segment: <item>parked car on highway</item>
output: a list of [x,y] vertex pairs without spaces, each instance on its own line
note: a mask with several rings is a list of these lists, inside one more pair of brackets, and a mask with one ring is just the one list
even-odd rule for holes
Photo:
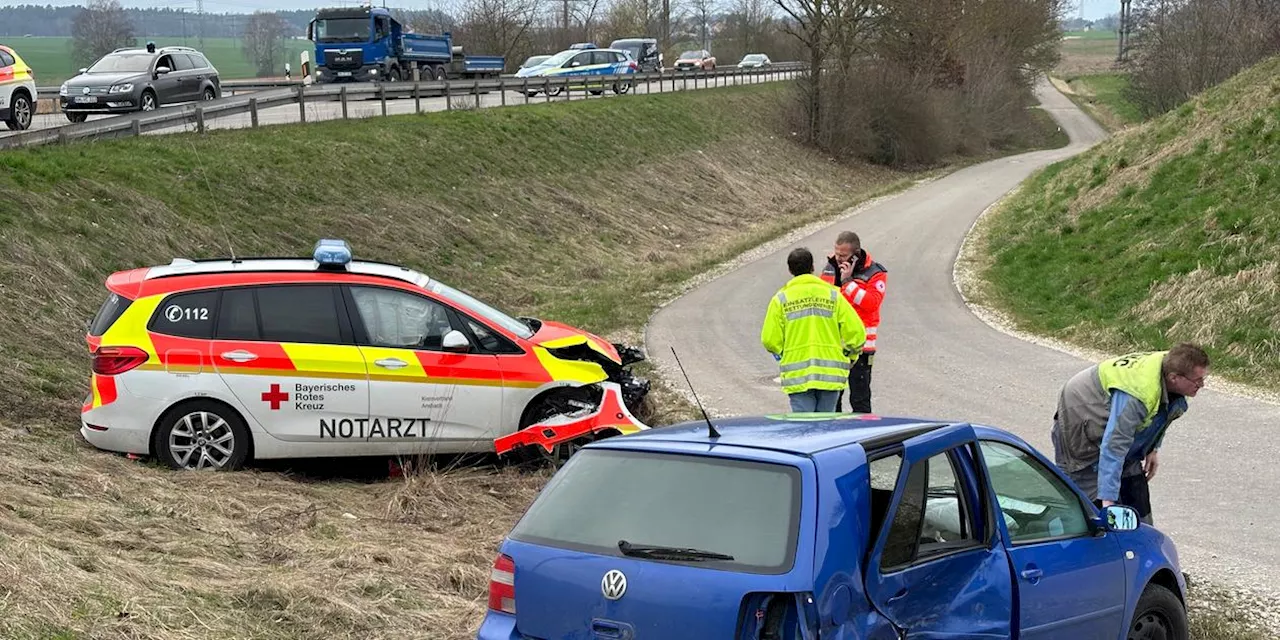
[[528,58],[520,65],[520,69],[524,69],[536,67],[551,57],[548,53],[547,55],[535,55]]
[[90,392],[81,410],[82,437],[100,450],[153,456],[173,468],[236,469],[250,459],[401,455],[483,452],[564,459],[581,439],[647,429],[629,411],[648,393],[649,383],[626,368],[645,357],[640,352],[567,325],[531,318],[516,318],[424,274],[398,265],[354,260],[345,241],[318,242],[311,258],[174,259],[170,264],[116,272],[106,279],[107,296],[85,335],[92,361]]
[[740,68],[762,68],[771,66],[772,62],[766,54],[758,53],[754,54],[748,54],[736,65]]
[[1058,638],[1187,640],[1186,583],[1173,542],[1124,505],[1098,510],[1071,480],[1027,442],[1001,429],[965,423],[851,414],[791,414],[714,420],[684,423],[588,444],[555,474],[504,540],[492,568],[487,614],[477,634],[480,640],[653,637],[666,640],[846,638]]
[[153,110],[168,105],[204,100],[213,100],[220,97],[220,77],[218,71],[201,52],[189,47],[175,46],[157,48],[150,44],[145,48],[130,48],[118,49],[104,56],[89,67],[80,70],[78,74],[60,86],[60,105],[71,122],[83,122],[92,113],[123,113]]
[[0,118],[10,130],[26,130],[31,126],[36,109],[35,107],[38,93],[33,69],[27,65],[14,49],[0,44]]
[[615,39],[608,48],[626,51],[637,61],[639,72],[659,72],[663,70],[663,56],[659,49],[658,42],[655,38],[647,37]]
[[[603,81],[591,82],[589,76],[626,75],[637,73],[638,64],[625,50],[596,48],[584,50],[569,49],[555,54],[535,67],[519,69],[515,75],[516,78],[560,77],[565,76],[574,78],[568,85],[569,90],[587,88],[595,95],[601,95],[606,88]],[[625,94],[634,83],[630,81],[616,81],[610,85],[615,94]],[[552,96],[558,95],[565,90],[565,85],[555,85],[548,91]],[[531,88],[528,92],[529,96],[537,95],[541,90]]]
[[691,50],[682,53],[673,65],[675,70],[680,71],[705,70],[709,71],[715,69],[716,65],[716,58],[705,50]]

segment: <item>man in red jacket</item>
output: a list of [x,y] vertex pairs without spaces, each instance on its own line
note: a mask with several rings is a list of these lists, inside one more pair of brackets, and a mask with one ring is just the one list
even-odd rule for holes
[[[837,238],[833,254],[829,256],[820,278],[837,287],[854,308],[866,327],[866,341],[861,354],[850,370],[849,379],[850,402],[851,410],[856,413],[871,413],[871,376],[880,319],[880,308],[886,290],[887,268],[873,260],[861,246],[859,235],[851,231],[843,231]],[[837,399],[837,408],[839,412],[842,400]]]

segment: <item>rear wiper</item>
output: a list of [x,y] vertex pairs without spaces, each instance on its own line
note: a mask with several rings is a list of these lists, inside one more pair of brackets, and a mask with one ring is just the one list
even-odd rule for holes
[[724,560],[731,561],[735,559],[732,555],[690,548],[638,545],[632,545],[629,541],[621,540],[617,545],[624,555],[635,557],[696,561],[703,560]]

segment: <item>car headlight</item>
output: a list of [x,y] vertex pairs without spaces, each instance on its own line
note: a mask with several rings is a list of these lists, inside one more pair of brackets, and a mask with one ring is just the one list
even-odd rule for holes
[[125,93],[131,92],[134,88],[134,85],[131,83],[121,84],[112,86],[108,92],[112,94]]
[[65,96],[69,95],[69,91],[68,86],[65,82],[60,87],[59,92],[61,96]]

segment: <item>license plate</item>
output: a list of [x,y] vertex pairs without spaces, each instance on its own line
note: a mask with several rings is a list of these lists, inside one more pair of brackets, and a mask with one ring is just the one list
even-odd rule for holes
[[93,96],[78,96],[74,98],[76,103],[97,103],[97,97]]
[[338,78],[339,77],[350,77],[353,73],[349,71],[342,71],[337,73]]

